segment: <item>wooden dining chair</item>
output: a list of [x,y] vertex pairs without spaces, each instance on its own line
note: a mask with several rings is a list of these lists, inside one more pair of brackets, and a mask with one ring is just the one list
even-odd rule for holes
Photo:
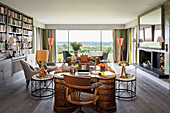
[[[66,97],[67,101],[73,104],[78,105],[80,106],[80,108],[78,112],[76,113],[83,113],[85,112],[81,110],[81,106],[85,105],[93,104],[96,105],[96,102],[98,99],[99,98],[97,94],[98,90],[98,87],[102,85],[103,84],[99,82],[92,84],[90,82],[90,77],[82,77],[74,76],[64,75],[64,83],[66,87]],[[94,92],[93,94],[85,92],[83,91],[86,90],[93,90],[94,88]]]

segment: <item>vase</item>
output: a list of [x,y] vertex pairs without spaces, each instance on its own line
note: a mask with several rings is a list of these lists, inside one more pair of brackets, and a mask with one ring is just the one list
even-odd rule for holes
[[74,56],[78,57],[78,50],[76,51],[74,51]]
[[105,72],[105,67],[100,67],[100,71],[103,72]]

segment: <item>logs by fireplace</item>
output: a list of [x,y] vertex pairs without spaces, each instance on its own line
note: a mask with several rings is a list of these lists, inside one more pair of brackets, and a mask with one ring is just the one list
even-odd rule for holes
[[164,54],[162,54],[164,53],[160,54],[160,68],[163,72],[165,70],[164,61]]

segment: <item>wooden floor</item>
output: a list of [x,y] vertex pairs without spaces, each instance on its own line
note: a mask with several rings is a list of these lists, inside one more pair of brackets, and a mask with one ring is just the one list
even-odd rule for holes
[[[117,109],[116,113],[170,113],[170,91],[169,91],[163,87],[141,74],[143,72],[137,69],[135,71],[134,67],[130,66],[127,68],[128,73],[132,73],[136,75],[137,77],[137,96],[135,100],[130,101],[116,100],[117,104]],[[24,87],[26,86],[23,71],[19,71],[21,72],[16,73],[13,77],[1,83],[0,84],[0,113],[55,113],[53,110],[53,99],[55,98],[46,99],[42,100],[34,98],[30,95],[30,87],[28,88]],[[95,110],[95,106],[90,105],[92,106],[83,106],[82,109],[88,113],[97,113]],[[114,70],[118,73],[120,72],[120,67],[116,67],[118,66],[114,64],[113,65]],[[76,111],[79,107],[75,107]]]

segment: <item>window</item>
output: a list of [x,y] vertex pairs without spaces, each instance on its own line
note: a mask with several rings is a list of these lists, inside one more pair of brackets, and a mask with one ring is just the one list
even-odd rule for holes
[[[79,51],[79,55],[84,54],[88,54],[90,50],[91,51],[96,51],[94,50],[99,51],[100,49],[100,31],[98,30],[70,30],[69,33],[69,38],[70,42],[78,42],[82,44],[84,46],[80,48],[82,49],[80,50]],[[71,46],[69,47],[69,51],[73,54],[74,51],[73,50]]]
[[78,52],[79,55],[84,54],[88,54],[90,50],[91,51],[110,51],[108,57],[108,59],[112,61],[113,59],[113,50],[112,46],[113,42],[112,36],[113,38],[112,30],[56,30],[56,36],[57,50],[57,54],[58,58],[59,58],[63,59],[63,55],[62,51],[69,51],[72,55],[74,54],[74,50],[73,49],[70,45],[71,42],[77,42],[82,44],[83,46]]
[[113,61],[113,31],[111,30],[102,30],[102,51],[109,51],[108,58],[109,60]]
[[63,55],[62,51],[67,51],[68,49],[68,30],[57,30],[56,33],[56,39],[57,43],[56,41],[57,45],[57,50],[56,48],[58,55],[57,53],[57,58],[59,58],[63,59]]

